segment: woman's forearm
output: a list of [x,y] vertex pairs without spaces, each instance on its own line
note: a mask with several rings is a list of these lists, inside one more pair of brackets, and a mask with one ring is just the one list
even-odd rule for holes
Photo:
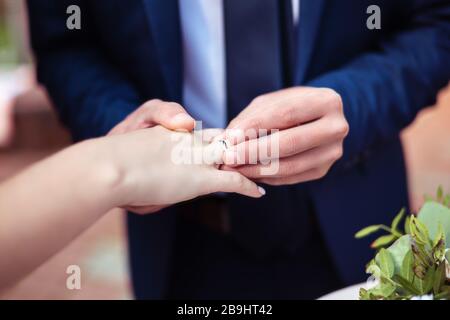
[[192,199],[199,196],[217,192],[237,192],[257,199],[265,193],[256,184],[237,172],[220,171],[213,164],[178,163],[173,158],[174,150],[186,150],[190,153],[196,151],[192,144],[193,134],[189,133],[173,132],[158,126],[153,128],[87,141],[69,148],[33,166],[0,186],[0,288],[14,282],[24,274],[28,273],[66,245],[96,221],[104,213],[115,207],[126,207],[142,213],[154,212],[157,208]]
[[114,207],[117,196],[114,192],[120,174],[108,159],[108,151],[99,149],[104,144],[87,141],[67,149],[31,167],[22,173],[14,177],[0,186],[0,252],[2,256],[0,260],[0,287],[13,283],[24,274],[32,270],[54,254],[85,230],[105,213]]

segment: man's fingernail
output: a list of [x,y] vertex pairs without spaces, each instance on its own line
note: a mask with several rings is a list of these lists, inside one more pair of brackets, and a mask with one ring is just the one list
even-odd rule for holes
[[172,121],[178,124],[181,123],[185,123],[192,122],[193,124],[194,120],[190,115],[184,113],[180,113],[173,117]]
[[260,194],[264,196],[266,193],[265,189],[263,188],[264,187],[258,186],[258,190],[260,193]]

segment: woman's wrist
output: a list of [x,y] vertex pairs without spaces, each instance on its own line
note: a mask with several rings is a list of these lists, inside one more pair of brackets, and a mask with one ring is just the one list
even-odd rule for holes
[[126,201],[124,196],[126,195],[124,182],[125,178],[125,174],[119,163],[115,154],[115,149],[108,138],[99,138],[82,142],[80,146],[85,149],[80,152],[80,154],[90,155],[88,162],[88,176],[87,180],[91,182],[86,184],[88,191],[96,195],[97,199],[105,208],[110,209],[124,205]]

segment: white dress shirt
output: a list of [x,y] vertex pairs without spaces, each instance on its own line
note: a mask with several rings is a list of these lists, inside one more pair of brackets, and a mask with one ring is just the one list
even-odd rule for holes
[[[183,100],[183,105],[194,118],[202,121],[203,128],[225,128],[227,124],[226,93],[225,44],[223,9],[223,0],[179,0],[182,35],[184,59]],[[292,0],[294,24],[298,24],[300,0]]]

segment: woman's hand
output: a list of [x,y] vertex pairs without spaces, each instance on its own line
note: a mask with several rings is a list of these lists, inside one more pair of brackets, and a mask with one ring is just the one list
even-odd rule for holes
[[264,195],[264,190],[238,172],[229,172],[218,170],[214,162],[216,158],[217,148],[213,148],[209,143],[212,139],[211,134],[200,141],[196,137],[198,133],[177,132],[171,131],[160,126],[154,127],[102,138],[106,157],[106,161],[113,164],[114,177],[111,181],[111,198],[115,206],[123,207],[136,213],[147,213],[156,211],[166,206],[191,199],[199,196],[217,192],[233,192],[256,198]]

